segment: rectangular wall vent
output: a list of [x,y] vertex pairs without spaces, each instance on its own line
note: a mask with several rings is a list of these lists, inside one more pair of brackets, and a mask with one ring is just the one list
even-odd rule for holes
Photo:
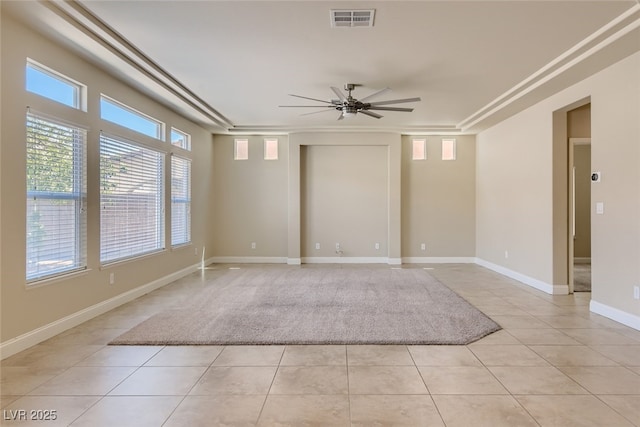
[[330,10],[331,26],[334,27],[372,27],[374,21],[375,9],[370,9],[366,10]]

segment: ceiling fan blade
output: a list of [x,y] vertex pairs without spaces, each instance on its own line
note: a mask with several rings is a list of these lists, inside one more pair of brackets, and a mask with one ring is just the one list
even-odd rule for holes
[[364,98],[360,99],[360,102],[364,102],[363,103],[370,99],[380,95],[388,91],[390,91],[390,88],[387,87],[367,96]]
[[415,109],[411,108],[407,108],[393,107],[380,107],[376,106],[372,106],[366,109],[369,110],[375,110],[390,111],[411,112]]
[[384,116],[372,112],[371,111],[363,110],[359,110],[358,113],[361,113],[374,118],[379,119]]
[[321,105],[317,105],[313,106],[309,105],[280,105],[277,107],[288,108],[322,108],[326,107],[331,108],[335,108],[335,105],[325,105],[327,106]]
[[336,94],[341,101],[345,101],[346,99],[345,95],[339,89],[335,87],[330,87],[332,91]]
[[293,94],[289,94],[289,96],[291,96],[299,98],[311,100],[324,103],[328,103],[331,104],[331,102],[325,100],[321,100],[319,99],[302,96]]
[[417,97],[413,98],[411,98],[392,100],[375,102],[369,103],[373,106],[374,105],[383,105],[400,103],[415,102],[421,101],[421,97]]
[[308,113],[301,114],[301,116],[311,115],[315,114],[322,113],[329,111],[333,111],[333,109],[327,109],[329,110],[324,110],[316,111]]

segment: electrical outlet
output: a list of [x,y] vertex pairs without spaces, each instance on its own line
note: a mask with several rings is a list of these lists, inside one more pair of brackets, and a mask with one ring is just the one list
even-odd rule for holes
[[111,285],[115,284],[115,273],[111,272],[113,273],[110,273],[109,278],[109,284]]
[[257,243],[253,242],[251,244],[251,249],[256,249],[256,244]]
[[505,250],[504,255],[505,259],[508,259],[509,258],[509,254],[507,250]]
[[315,249],[318,250],[320,249],[320,243],[316,243],[315,245]]
[[421,247],[420,247],[422,251],[425,251],[426,249],[426,245],[425,243],[421,243]]
[[380,249],[380,245],[379,243],[375,243],[375,249],[378,250]]
[[195,246],[194,250],[196,257],[198,254],[198,248],[196,247]]
[[336,251],[340,251],[340,243],[336,243]]
[[634,286],[633,289],[633,296],[636,300],[640,299],[640,286]]

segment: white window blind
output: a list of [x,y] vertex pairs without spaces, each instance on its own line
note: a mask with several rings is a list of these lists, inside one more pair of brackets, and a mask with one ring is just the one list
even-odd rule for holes
[[164,216],[163,212],[164,200],[164,154],[123,139],[107,135],[103,133],[100,138],[100,225],[101,229],[100,244],[100,259],[103,264],[141,255],[164,249]]
[[171,242],[172,246],[185,244],[191,242],[191,160],[173,156],[171,160]]
[[86,194],[86,160],[85,156],[86,130],[44,116],[28,113],[26,121],[26,172],[27,176],[26,203],[26,278],[28,282],[86,268],[86,212],[84,208],[84,202]]

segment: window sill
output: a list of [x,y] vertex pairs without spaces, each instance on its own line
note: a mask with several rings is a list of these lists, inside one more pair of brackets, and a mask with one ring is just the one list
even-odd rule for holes
[[192,242],[188,242],[186,243],[180,244],[173,246],[171,246],[171,251],[178,250],[180,250],[193,246],[193,244]]
[[80,277],[87,275],[93,270],[88,268],[87,269],[79,270],[67,273],[63,273],[55,276],[29,282],[25,283],[25,288],[28,290],[36,289],[42,287],[51,285],[59,282],[71,280]]
[[168,250],[165,248],[163,249],[146,253],[139,255],[117,260],[112,261],[101,264],[100,269],[101,270],[107,269],[116,266],[125,264],[139,261],[148,258],[154,257],[163,254]]

